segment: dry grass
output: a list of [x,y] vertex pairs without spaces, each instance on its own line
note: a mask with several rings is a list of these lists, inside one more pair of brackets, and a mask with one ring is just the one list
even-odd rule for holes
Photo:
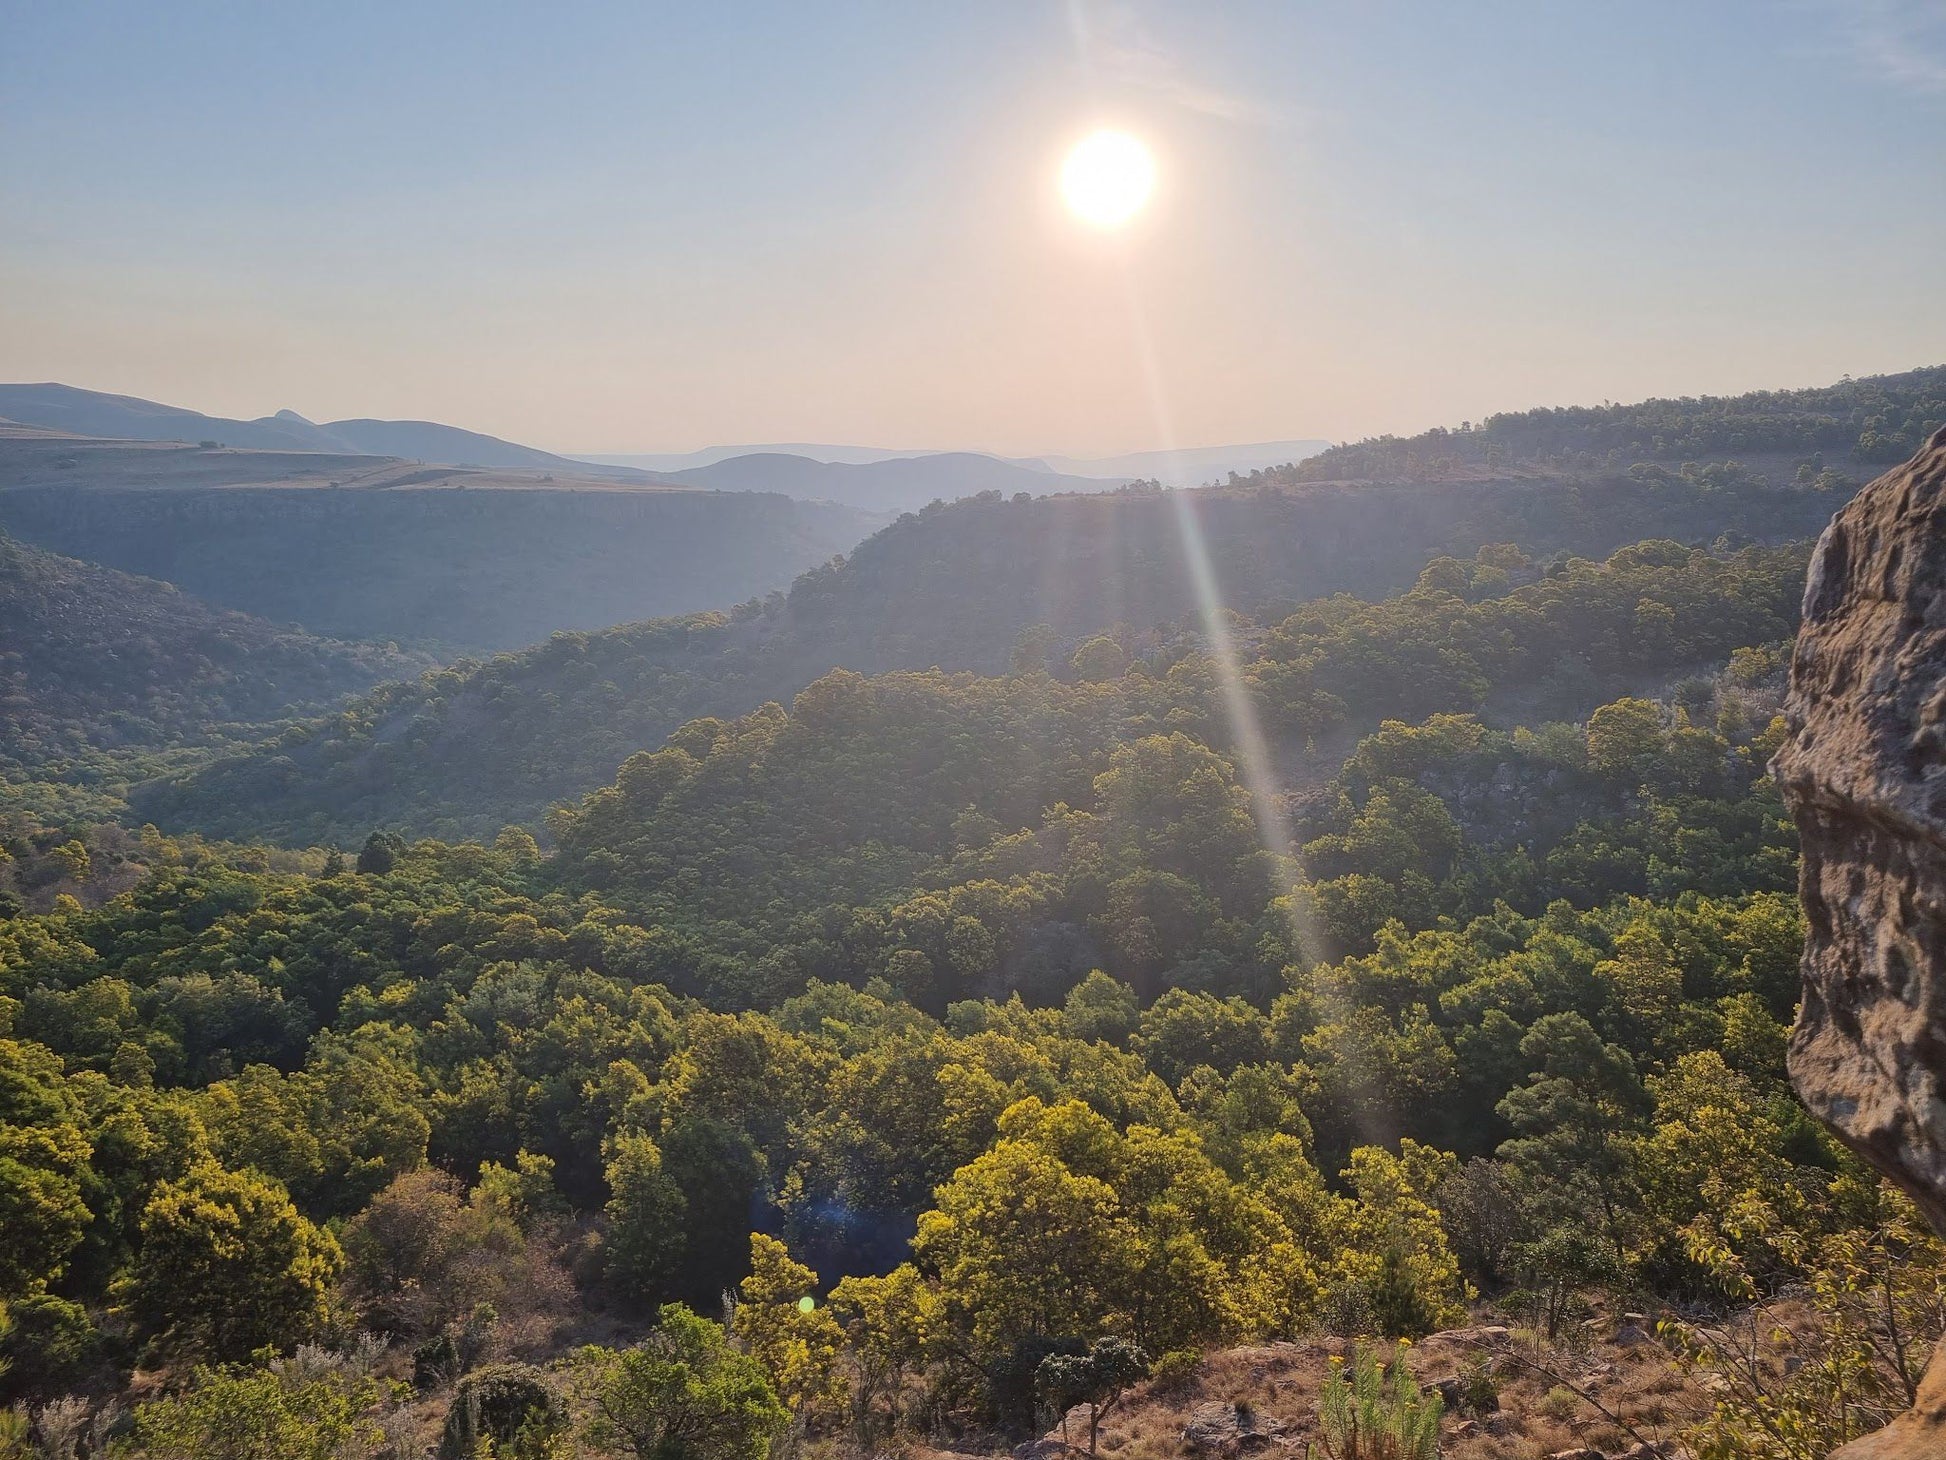
[[[1407,1350],[1407,1365],[1425,1385],[1458,1375],[1468,1360],[1490,1356],[1501,1408],[1483,1415],[1448,1412],[1442,1424],[1442,1454],[1453,1460],[1535,1460],[1582,1445],[1617,1455],[1641,1440],[1665,1441],[1709,1411],[1709,1396],[1682,1373],[1666,1349],[1652,1339],[1639,1341],[1614,1318],[1596,1318],[1585,1341],[1548,1346],[1529,1330],[1501,1327],[1484,1315],[1480,1326],[1432,1336]],[[1308,1442],[1319,1438],[1315,1401],[1329,1361],[1350,1351],[1344,1340],[1322,1338],[1217,1351],[1208,1355],[1191,1380],[1164,1393],[1139,1388],[1103,1423],[1100,1453],[1115,1460],[1181,1460],[1191,1453],[1182,1432],[1197,1406],[1216,1401],[1248,1406],[1268,1440],[1257,1448],[1266,1455],[1303,1455]],[[1079,1412],[1070,1423],[1070,1435],[1085,1435],[1085,1420]]]

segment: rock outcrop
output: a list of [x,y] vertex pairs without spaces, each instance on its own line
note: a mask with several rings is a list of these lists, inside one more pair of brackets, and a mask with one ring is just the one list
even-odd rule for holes
[[[1802,839],[1801,891],[1809,926],[1803,962],[1803,1003],[1790,1048],[1791,1077],[1808,1106],[1854,1150],[1910,1193],[1937,1230],[1946,1235],[1946,430],[1941,430],[1913,459],[1864,488],[1829,524],[1812,561],[1793,666],[1788,738],[1775,765]],[[1921,1406],[1896,1425],[1839,1452],[1848,1460],[1946,1455],[1946,1352],[1932,1363]]]

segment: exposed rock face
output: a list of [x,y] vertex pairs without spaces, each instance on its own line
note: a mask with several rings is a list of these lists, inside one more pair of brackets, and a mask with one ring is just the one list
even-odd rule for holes
[[[1946,430],[1941,430],[1913,459],[1865,488],[1828,526],[1812,562],[1792,674],[1790,736],[1775,766],[1799,827],[1803,851],[1801,891],[1809,925],[1803,964],[1803,1004],[1790,1049],[1790,1073],[1804,1101],[1852,1148],[1910,1193],[1936,1229],[1946,1235]],[[1946,1353],[1932,1363],[1921,1405],[1890,1428],[1844,1449],[1847,1460],[1946,1455]]]
[[1280,1421],[1271,1421],[1268,1426],[1260,1427],[1254,1414],[1247,1408],[1231,1402],[1213,1401],[1196,1405],[1182,1434],[1183,1446],[1195,1453],[1222,1457],[1226,1460],[1270,1448],[1275,1442],[1274,1436],[1285,1428]]
[[1801,891],[1810,926],[1803,965],[1804,1003],[1790,1050],[1791,1073],[1802,1098],[1857,1152],[1912,1193],[1936,1228],[1946,1233],[1946,841],[1946,432],[1940,432],[1917,457],[1866,487],[1829,525],[1813,558],[1792,674],[1789,740],[1777,756],[1777,771],[1800,828],[1803,848]]

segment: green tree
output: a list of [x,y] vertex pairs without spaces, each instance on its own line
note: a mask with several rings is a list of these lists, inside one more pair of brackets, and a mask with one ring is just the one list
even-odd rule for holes
[[790,1422],[757,1360],[732,1348],[721,1328],[679,1304],[661,1308],[656,1329],[639,1347],[622,1351],[584,1350],[584,1384],[596,1417],[589,1427],[589,1438],[599,1446],[620,1447],[639,1460],[761,1460],[771,1442]]
[[610,1138],[607,1180],[612,1194],[606,1208],[608,1223],[603,1249],[608,1273],[624,1293],[643,1303],[667,1297],[678,1278],[685,1247],[686,1200],[666,1171],[660,1149],[648,1135],[622,1131]]
[[1126,1339],[1111,1336],[1097,1339],[1084,1354],[1051,1354],[1042,1360],[1035,1377],[1036,1390],[1060,1412],[1064,1438],[1067,1412],[1077,1404],[1086,1403],[1089,1409],[1087,1451],[1091,1456],[1097,1454],[1100,1425],[1132,1386],[1149,1372],[1149,1358],[1144,1349]]
[[1263,1014],[1241,998],[1218,999],[1210,995],[1177,988],[1168,991],[1142,1014],[1135,1046],[1149,1065],[1173,1085],[1199,1065],[1208,1065],[1224,1076],[1239,1066],[1261,1061],[1267,1053],[1269,1030]]
[[285,1348],[305,1337],[325,1316],[328,1293],[344,1261],[336,1240],[301,1216],[281,1187],[253,1173],[230,1171],[204,1160],[178,1180],[159,1184],[140,1219],[140,1248],[127,1286],[130,1306],[148,1331],[212,1359],[238,1361],[263,1346]]
[[1574,1013],[1557,1013],[1538,1019],[1521,1042],[1521,1053],[1535,1072],[1527,1085],[1511,1090],[1498,1107],[1516,1134],[1499,1148],[1499,1158],[1522,1174],[1547,1186],[1562,1219],[1586,1221],[1592,1204],[1604,1236],[1618,1256],[1624,1243],[1619,1220],[1630,1187],[1626,1136],[1638,1126],[1650,1103],[1627,1052],[1603,1041],[1583,1016]]
[[371,833],[361,848],[356,863],[356,869],[360,874],[383,875],[392,872],[405,845],[404,839],[396,833],[379,830]]
[[1117,679],[1126,671],[1129,663],[1128,654],[1117,641],[1109,637],[1097,635],[1083,642],[1075,651],[1070,661],[1070,667],[1076,678],[1086,682],[1102,682]]
[[749,1136],[733,1122],[702,1114],[690,1114],[677,1119],[659,1140],[665,1177],[681,1195],[683,1206],[683,1249],[674,1296],[697,1306],[713,1307],[720,1304],[749,1270],[752,1246],[748,1240],[763,1181],[764,1165]]
[[1063,1010],[1069,1030],[1079,1039],[1121,1044],[1134,1032],[1140,1021],[1140,1003],[1133,989],[1096,968],[1068,992]]

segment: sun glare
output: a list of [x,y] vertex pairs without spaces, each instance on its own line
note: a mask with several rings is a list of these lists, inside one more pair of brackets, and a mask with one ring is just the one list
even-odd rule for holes
[[1061,191],[1069,209],[1080,219],[1099,228],[1116,228],[1128,222],[1148,202],[1155,185],[1155,163],[1146,145],[1125,132],[1103,129],[1081,140],[1068,155],[1061,170]]

